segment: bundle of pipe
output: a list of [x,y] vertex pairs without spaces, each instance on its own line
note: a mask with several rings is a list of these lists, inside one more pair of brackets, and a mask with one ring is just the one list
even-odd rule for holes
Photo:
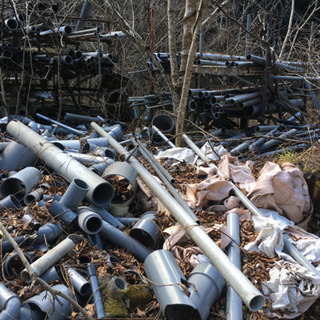
[[[168,53],[164,53],[158,52],[159,53],[154,53],[154,55],[156,59],[161,65],[165,71],[169,71],[170,69],[170,58]],[[147,63],[148,67],[153,70],[157,70],[157,66],[156,65],[152,59],[148,58]],[[180,55],[178,54],[176,54],[176,62],[179,67],[180,64]]]

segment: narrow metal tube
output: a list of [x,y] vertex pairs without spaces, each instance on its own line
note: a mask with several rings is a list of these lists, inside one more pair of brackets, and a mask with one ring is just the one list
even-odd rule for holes
[[67,155],[61,150],[40,136],[22,123],[17,121],[11,121],[7,126],[7,132],[36,154],[49,166],[70,181],[76,178],[83,179],[88,184],[89,188],[87,195],[88,199],[98,206],[103,206],[110,202],[113,196],[114,191],[110,183],[107,182],[74,159]]
[[252,310],[258,310],[264,305],[264,297],[232,262],[206,233],[188,214],[175,199],[170,196],[170,195],[135,158],[131,157],[127,150],[111,137],[101,128],[95,123],[91,123],[92,128],[96,130],[100,135],[108,137],[110,145],[120,154],[127,158],[131,165],[133,165],[143,180],[159,199],[167,208],[197,245],[199,246],[204,253],[215,266],[221,274],[232,286],[241,297],[247,306]]
[[106,317],[101,297],[96,271],[95,267],[92,263],[88,263],[87,268],[87,272],[89,279],[94,302],[96,310],[96,315],[98,319],[104,318]]
[[[227,217],[227,226],[228,230],[232,237],[232,241],[229,245],[228,250],[228,255],[231,261],[241,270],[241,264],[240,241],[239,215],[235,212],[230,212]],[[238,294],[234,291],[232,287],[228,285],[227,288],[227,297],[226,306],[227,316],[227,320],[242,320],[242,303],[241,299]]]

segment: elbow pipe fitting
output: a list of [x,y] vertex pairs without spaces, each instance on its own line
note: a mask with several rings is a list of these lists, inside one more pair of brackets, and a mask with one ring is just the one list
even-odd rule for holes
[[[15,252],[12,254],[7,255],[3,262],[5,275],[8,279],[12,279],[19,275],[21,271],[22,271],[24,267],[23,264],[18,256],[16,252]],[[24,253],[25,258],[27,259],[29,263],[32,263],[32,260],[30,256]]]
[[0,192],[3,198],[7,196],[7,195],[14,194],[16,198],[20,201],[31,191],[34,186],[39,180],[41,177],[41,172],[37,168],[31,167],[27,167],[10,177],[4,180],[0,188]]
[[78,220],[78,226],[87,234],[95,234],[99,232],[101,230],[102,226],[102,218],[88,207],[80,207],[78,211],[77,210]]
[[6,286],[1,283],[0,284],[0,306],[2,310],[0,314],[0,319],[13,320],[20,319],[20,312],[21,304],[18,296],[9,290]]
[[80,179],[76,178],[75,180],[74,178],[64,194],[59,202],[63,205],[71,209],[76,210],[86,195],[89,190],[89,188],[88,184],[84,181]]
[[126,249],[132,253],[139,261],[144,261],[148,255],[153,251],[147,248],[139,242],[128,236],[107,222],[103,221],[103,225],[101,230],[99,234],[109,243],[120,247]]

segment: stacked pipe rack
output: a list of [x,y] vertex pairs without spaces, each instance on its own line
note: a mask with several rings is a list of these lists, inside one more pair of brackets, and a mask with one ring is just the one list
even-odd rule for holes
[[[79,20],[76,26],[68,24],[68,20],[64,20],[62,24],[58,22],[63,8],[57,4],[38,3],[29,7],[29,11],[25,13],[25,8],[18,5],[14,12],[8,3],[1,17],[5,17],[1,24],[0,53],[0,66],[3,79],[2,96],[9,107],[19,105],[33,112],[32,105],[38,103],[38,108],[46,109],[46,101],[53,101],[56,106],[62,103],[77,106],[88,104],[88,99],[94,99],[118,90],[117,84],[112,84],[112,80],[118,77],[114,67],[117,62],[116,54],[105,52],[104,43],[110,45],[113,39],[125,37],[122,32],[103,32],[97,27],[85,29],[86,20]],[[80,17],[87,17],[91,10],[86,0]],[[95,48],[94,51],[88,51],[89,45]],[[28,103],[30,98],[33,103]],[[17,102],[17,97],[21,99]]]

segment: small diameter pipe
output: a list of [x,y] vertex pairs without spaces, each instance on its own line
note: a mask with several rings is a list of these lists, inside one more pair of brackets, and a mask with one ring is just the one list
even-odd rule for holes
[[[271,148],[273,148],[281,143],[281,140],[274,139],[270,139],[272,140],[269,140],[260,146],[259,151],[265,151]],[[279,138],[287,138],[297,133],[299,131],[296,129],[292,129],[280,135]]]
[[165,142],[172,148],[176,147],[175,146],[160,130],[154,125],[152,125],[152,130],[161,137],[164,141]]
[[89,190],[87,194],[88,199],[98,206],[103,206],[110,202],[114,193],[112,185],[69,156],[62,151],[20,122],[16,121],[11,121],[7,126],[7,132],[36,154],[49,166],[64,177],[71,181],[76,178],[82,179],[89,185]]
[[136,240],[127,235],[107,222],[103,221],[102,224],[102,228],[100,232],[101,237],[111,244],[126,249],[132,253],[139,261],[144,261],[146,258],[152,251],[146,247]]
[[0,283],[0,307],[2,310],[0,314],[0,319],[3,320],[13,320],[20,319],[20,314],[21,304],[18,296],[9,290],[4,284]]
[[202,320],[207,320],[210,312],[211,307],[215,301],[219,299],[225,284],[225,280],[217,270],[211,263],[203,263],[196,266],[191,273],[187,281],[191,284],[189,290],[191,294],[189,298],[195,306]]
[[[198,223],[200,223],[199,219],[193,211],[192,211],[176,189],[172,186],[172,182],[168,181],[167,176],[163,174],[163,171],[167,172],[157,160],[152,160],[149,156],[149,153],[145,152],[145,151],[142,147],[139,151],[142,155],[144,157],[147,159],[149,163],[153,168],[154,169],[161,180],[166,186],[169,190],[172,195],[176,200],[184,209],[190,216],[193,219]],[[140,147],[139,141],[132,140],[133,144],[137,143]],[[158,166],[154,164],[155,161],[160,164]],[[164,169],[162,170],[158,167],[160,166]]]
[[26,206],[32,203],[40,201],[42,199],[43,193],[46,191],[42,188],[38,188],[33,191],[29,193],[25,196],[23,200]]
[[87,268],[87,272],[91,287],[91,289],[95,306],[97,319],[105,318],[106,316],[104,310],[103,303],[102,303],[100,291],[95,267],[92,263],[88,263]]
[[49,118],[45,116],[38,113],[36,113],[36,117],[37,116],[45,120],[55,124],[60,127],[76,135],[82,135],[83,133],[83,132],[70,127],[59,122]]
[[90,205],[92,206],[88,207],[93,211],[99,214],[103,220],[107,222],[115,227],[120,228],[124,227],[124,224],[117,218],[116,218],[110,213],[105,209]]
[[[232,237],[233,241],[229,244],[228,249],[228,255],[231,261],[241,270],[241,264],[240,241],[239,215],[235,212],[230,212],[227,217],[227,226],[228,230]],[[227,299],[226,304],[227,320],[242,320],[242,303],[241,299],[237,293],[233,289],[231,286],[227,285]]]
[[102,218],[96,213],[91,210],[87,207],[80,207],[78,211],[77,210],[78,220],[78,226],[87,234],[95,234],[99,232],[101,230],[102,226]]
[[78,178],[72,180],[66,191],[63,195],[59,202],[63,205],[71,209],[76,210],[86,195],[89,190],[89,188],[88,184],[84,181]]
[[48,209],[49,213],[55,218],[61,221],[67,225],[68,226],[72,226],[75,222],[77,219],[77,215],[70,209],[64,205],[59,202],[61,201],[55,200],[54,200]]
[[40,227],[37,232],[37,235],[34,241],[34,244],[37,245],[45,243],[51,243],[55,241],[62,233],[62,227],[61,223],[55,223],[49,222]]
[[[219,168],[213,163],[209,163],[208,165],[215,168],[218,175],[223,178],[227,179],[232,186],[233,190],[235,194],[247,208],[250,211],[257,216],[263,216],[255,205],[237,188]],[[304,266],[309,270],[311,270],[317,274],[320,274],[309,261],[305,259],[301,253],[294,250],[295,257],[297,262],[299,258],[299,263]],[[207,161],[205,154],[184,134],[183,138],[189,146],[203,161]],[[292,249],[292,245],[286,236],[284,238],[284,245],[285,249],[289,248],[288,253]],[[239,292],[235,290],[237,292],[244,302],[243,298]],[[231,283],[230,283],[233,288],[234,289]]]
[[89,123],[93,121],[96,122],[104,122],[104,119],[101,117],[100,116],[94,117],[82,115],[70,113],[65,113],[64,119],[66,120],[79,122],[84,123]]
[[[71,235],[57,245],[30,265],[36,275],[39,276],[42,274],[61,259],[73,250],[75,246],[75,241],[78,241],[81,237],[78,235]],[[20,274],[20,276],[24,281],[29,282],[31,281],[31,276],[28,272],[27,269],[23,269]]]
[[2,197],[5,197],[11,194],[15,195],[15,196],[19,201],[23,199],[32,189],[35,185],[41,178],[41,174],[40,170],[34,167],[26,167],[17,173],[11,176],[3,181],[0,187],[0,192]]
[[246,305],[252,310],[258,310],[264,305],[264,297],[232,262],[198,224],[188,214],[183,208],[153,177],[135,158],[130,157],[130,153],[111,137],[95,123],[91,123],[91,125],[100,135],[108,137],[110,145],[121,155],[125,157],[130,164],[135,167],[138,173],[147,185],[167,208],[188,234],[215,266],[221,274],[232,286],[242,298]]
[[85,296],[89,294],[90,292],[90,285],[88,281],[79,273],[74,269],[70,267],[67,267],[67,271],[68,277],[74,288],[80,295]]
[[[2,257],[5,253],[12,252],[14,249],[10,241],[6,240],[2,240],[1,243],[1,251]],[[20,246],[18,247],[24,247],[24,244],[27,245],[30,243],[28,240],[29,237],[27,236],[19,236],[13,238],[15,242]]]

